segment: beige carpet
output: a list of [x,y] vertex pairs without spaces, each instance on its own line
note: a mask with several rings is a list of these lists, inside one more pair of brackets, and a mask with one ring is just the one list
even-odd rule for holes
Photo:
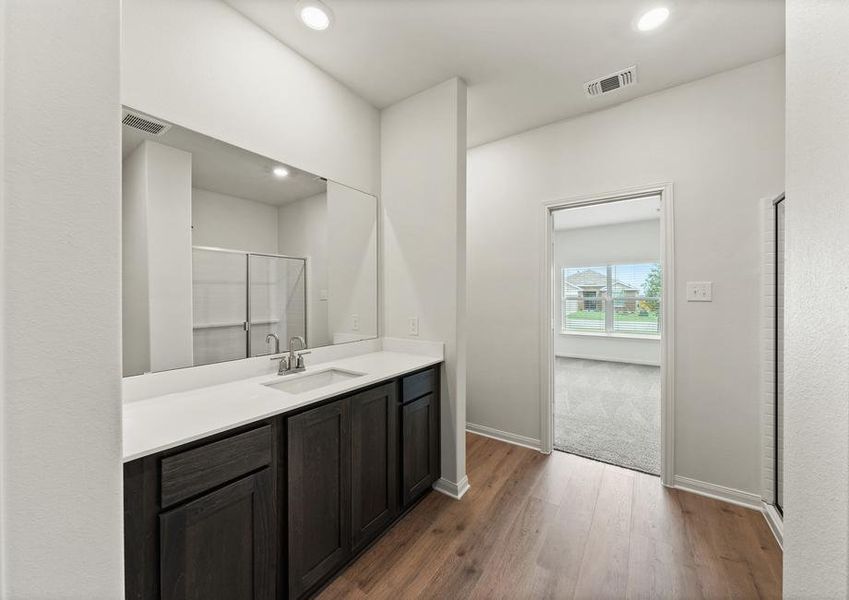
[[653,474],[660,474],[660,367],[557,357],[555,363],[555,434],[554,445],[556,449]]

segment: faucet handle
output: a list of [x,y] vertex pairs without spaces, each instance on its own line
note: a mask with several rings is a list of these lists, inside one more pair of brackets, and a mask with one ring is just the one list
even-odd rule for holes
[[296,368],[305,368],[305,366],[303,356],[309,354],[311,354],[311,351],[301,351],[297,353]]

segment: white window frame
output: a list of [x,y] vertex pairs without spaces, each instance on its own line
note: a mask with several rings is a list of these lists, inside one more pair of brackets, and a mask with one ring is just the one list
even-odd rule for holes
[[[617,298],[612,292],[615,280],[614,273],[616,266],[645,265],[660,265],[660,260],[647,260],[625,262],[613,262],[591,266],[559,266],[559,286],[560,290],[559,305],[559,331],[561,335],[589,335],[619,337],[634,337],[658,339],[662,336],[662,287],[660,297],[650,299],[658,301],[658,319],[656,332],[616,331],[615,320],[615,311]],[[589,270],[604,267],[606,274],[606,288],[609,292],[594,291],[596,299],[601,303],[601,311],[604,315],[604,330],[591,329],[583,330],[578,328],[572,329],[567,327],[566,308],[565,304],[568,297],[566,292],[567,282],[566,270],[584,269]],[[585,300],[588,290],[580,290],[575,292],[575,298]],[[639,293],[633,298],[637,302],[650,298]]]

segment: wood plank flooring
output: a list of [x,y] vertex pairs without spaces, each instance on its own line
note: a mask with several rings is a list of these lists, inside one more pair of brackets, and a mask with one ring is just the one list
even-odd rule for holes
[[655,477],[555,451],[551,456],[472,434],[467,434],[467,467],[472,487],[460,502],[433,492],[319,594],[319,598],[481,598],[779,598],[781,594],[781,551],[760,513],[688,493],[663,488]]

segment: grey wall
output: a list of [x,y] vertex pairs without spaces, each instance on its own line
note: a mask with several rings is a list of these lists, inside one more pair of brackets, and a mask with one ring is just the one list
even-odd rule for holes
[[785,451],[784,596],[790,598],[845,598],[849,593],[849,351],[849,311],[844,307],[849,278],[846,261],[849,244],[849,138],[849,82],[846,78],[847,56],[846,33],[849,29],[849,3],[828,0],[788,0],[787,9],[787,165],[785,307],[786,322],[785,371]]
[[465,184],[466,86],[461,80],[452,79],[384,109],[381,114],[382,251],[384,295],[385,336],[407,338],[409,317],[418,317],[420,339],[445,342],[446,360],[443,377],[442,420],[442,476],[456,486],[465,481],[465,293],[466,289],[465,256]]
[[121,462],[121,361],[120,234],[121,220],[119,59],[120,53],[120,2],[111,0],[7,0],[0,3],[4,59],[2,95],[3,113],[3,302],[2,473],[2,536],[3,580],[0,595],[6,599],[59,598],[114,599],[123,597]]
[[[668,181],[674,183],[676,244],[675,421],[675,474],[759,495],[761,474],[760,336],[761,198],[779,194],[784,186],[784,59],[777,57],[628,102],[614,108],[554,124],[472,149],[469,153],[469,325],[468,421],[532,439],[540,439],[540,341],[542,234],[542,202],[598,194]],[[683,293],[687,281],[713,281],[713,303],[686,303]],[[503,368],[505,340],[522,351],[512,353],[510,369]]]

